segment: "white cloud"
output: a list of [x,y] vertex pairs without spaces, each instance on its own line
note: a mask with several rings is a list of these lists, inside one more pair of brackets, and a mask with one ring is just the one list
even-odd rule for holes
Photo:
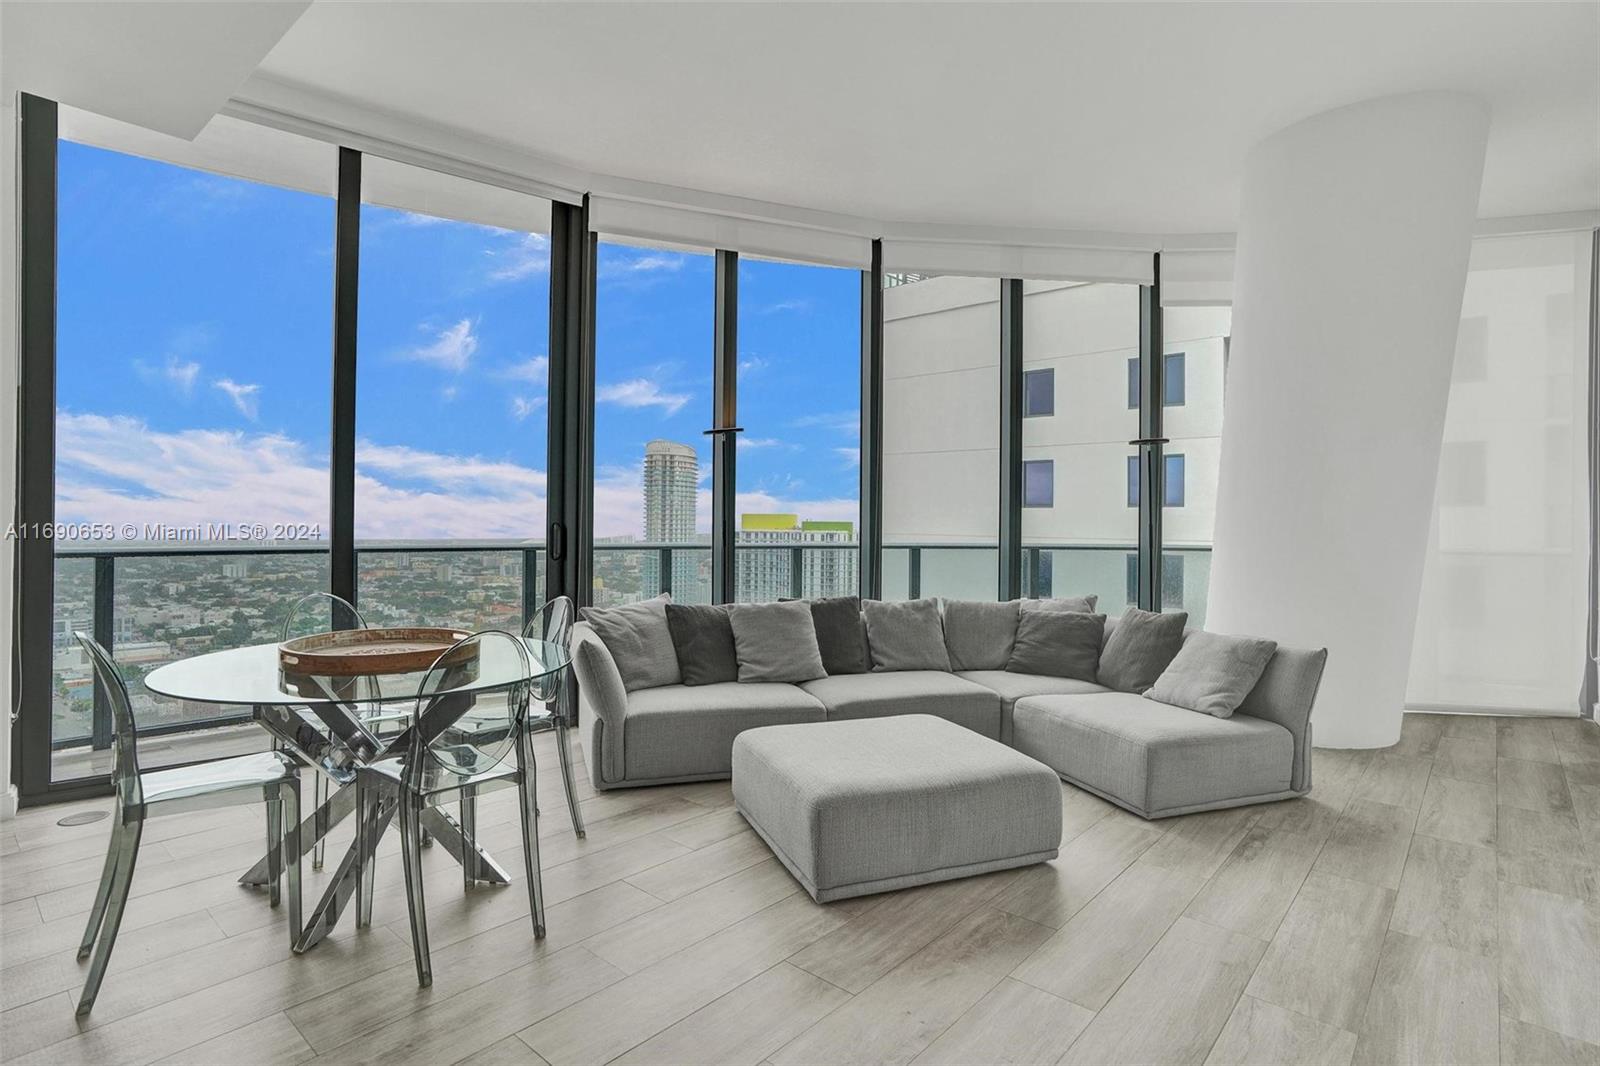
[[741,449],[763,449],[787,446],[782,441],[775,438],[755,438],[747,437],[740,435],[736,445]]
[[609,279],[641,279],[654,275],[670,274],[681,270],[688,263],[688,257],[682,254],[661,252],[644,252],[626,255],[607,254],[598,266],[598,276]]
[[549,239],[546,235],[537,233],[520,234],[511,246],[502,249],[492,250],[487,253],[494,264],[489,274],[492,281],[515,281],[536,275],[548,273],[550,264],[549,253]]
[[845,465],[850,466],[860,466],[861,450],[859,447],[838,447],[833,450],[843,460]]
[[600,386],[595,395],[598,401],[631,408],[661,407],[667,415],[675,414],[693,398],[688,394],[662,392],[658,385],[646,379],[638,378],[621,382]]
[[739,377],[743,378],[748,374],[758,372],[765,369],[770,365],[770,361],[763,357],[755,356],[750,356],[741,359],[738,364],[737,372]]
[[449,370],[458,372],[464,370],[479,346],[478,338],[474,334],[475,323],[470,319],[462,319],[453,325],[437,332],[433,341],[403,353],[405,358],[434,365]]
[[511,400],[511,408],[513,417],[519,421],[524,420],[530,415],[544,407],[546,403],[546,398],[541,396],[529,398],[515,395]]
[[159,368],[152,367],[140,360],[136,360],[134,364],[140,375],[148,380],[167,383],[179,394],[185,398],[191,397],[202,367],[198,362],[179,359],[176,355],[168,355],[164,365]]
[[811,310],[812,302],[808,299],[792,299],[774,303],[760,308],[760,313],[765,314],[788,312],[801,312]]
[[442,401],[447,402],[455,400],[459,394],[459,388],[453,384],[440,389],[440,397]]
[[495,376],[505,380],[522,381],[543,386],[547,383],[549,359],[545,356],[536,356],[520,362],[506,366],[497,371]]
[[258,397],[262,386],[252,383],[237,383],[227,378],[215,380],[214,387],[226,394],[243,416],[253,421],[258,417]]
[[823,428],[853,435],[860,435],[860,414],[858,410],[818,413],[800,417],[790,423],[793,427],[812,428]]

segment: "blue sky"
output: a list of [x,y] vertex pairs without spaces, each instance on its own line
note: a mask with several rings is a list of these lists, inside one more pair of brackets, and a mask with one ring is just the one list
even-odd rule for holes
[[[325,197],[259,185],[63,142],[60,157],[58,384],[58,519],[105,522],[299,521],[326,524],[333,203]],[[363,210],[359,325],[357,533],[364,538],[538,537],[543,527],[549,245],[544,237],[366,205]],[[744,260],[740,277],[740,510],[798,510],[804,517],[853,519],[857,494],[859,275],[856,271]],[[706,255],[602,243],[597,300],[597,535],[639,535],[639,461],[645,441],[662,436],[698,447],[709,492],[709,456],[702,433],[711,420],[712,258]]]

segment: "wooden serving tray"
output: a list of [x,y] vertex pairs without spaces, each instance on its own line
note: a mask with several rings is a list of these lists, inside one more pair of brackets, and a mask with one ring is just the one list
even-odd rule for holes
[[[285,671],[306,675],[339,677],[388,674],[402,674],[427,670],[456,643],[471,634],[467,631],[449,628],[417,627],[356,629],[315,634],[286,641],[279,645],[279,664]],[[457,650],[450,664],[465,663],[477,657],[477,642]]]

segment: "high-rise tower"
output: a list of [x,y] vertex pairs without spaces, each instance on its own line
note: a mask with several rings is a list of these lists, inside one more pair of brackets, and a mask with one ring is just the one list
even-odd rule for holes
[[[695,541],[698,486],[698,456],[694,448],[680,443],[659,439],[648,442],[645,449],[643,477],[644,509],[644,540],[650,543],[686,547]],[[675,600],[682,602],[705,602],[709,591],[701,577],[702,552],[684,551],[674,552],[670,588]],[[663,586],[658,552],[647,552],[642,564],[643,588],[648,592]]]

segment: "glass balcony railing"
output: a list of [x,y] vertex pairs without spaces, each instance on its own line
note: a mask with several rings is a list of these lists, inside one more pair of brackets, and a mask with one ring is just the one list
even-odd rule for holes
[[[54,632],[52,743],[56,781],[106,772],[111,740],[109,708],[97,707],[89,665],[71,634],[86,631],[111,650],[127,678],[142,736],[164,739],[141,752],[154,767],[187,760],[186,739],[204,733],[205,752],[261,749],[266,739],[238,709],[162,701],[145,692],[141,679],[159,665],[205,652],[277,640],[283,618],[301,595],[329,586],[327,546],[313,543],[269,546],[61,546],[57,548]],[[546,558],[541,542],[366,542],[357,547],[358,606],[371,625],[441,624],[516,630],[542,604]],[[593,545],[593,601],[608,607],[669,592],[679,602],[710,603],[711,558],[709,545],[620,542]],[[736,597],[743,602],[856,594],[858,583],[858,545],[845,543],[736,546]],[[1135,598],[1133,545],[1027,545],[1023,553],[1024,595],[1032,597],[1097,593],[1102,611],[1118,613]],[[893,599],[927,597],[992,598],[998,554],[993,545],[893,544],[884,546],[884,596]],[[1168,608],[1189,610],[1193,624],[1203,624],[1210,549],[1187,547],[1165,553],[1164,599]]]

